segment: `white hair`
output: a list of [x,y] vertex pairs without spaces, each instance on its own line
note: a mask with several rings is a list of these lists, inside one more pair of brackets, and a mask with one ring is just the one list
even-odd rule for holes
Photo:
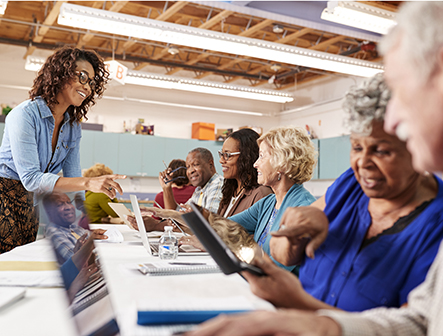
[[396,17],[398,24],[388,35],[383,38],[379,45],[379,49],[382,54],[386,54],[389,50],[398,44],[400,39],[402,39],[402,47],[405,54],[412,62],[414,67],[419,75],[419,80],[424,81],[428,80],[437,66],[439,50],[443,47],[443,2],[439,1],[413,1],[409,2],[405,2],[401,7]]
[[350,132],[365,135],[369,135],[372,130],[372,121],[384,121],[385,114],[387,105],[391,96],[390,91],[385,83],[382,72],[365,81],[358,87],[352,87],[346,94],[343,106],[344,113],[343,120],[343,124]]

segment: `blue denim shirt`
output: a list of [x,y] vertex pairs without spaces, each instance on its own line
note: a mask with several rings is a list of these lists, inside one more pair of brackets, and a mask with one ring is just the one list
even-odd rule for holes
[[[63,177],[81,177],[81,172],[79,150],[81,135],[81,127],[79,123],[75,123],[71,126],[69,122],[69,113],[65,113],[55,151],[51,163],[52,149],[52,137],[55,126],[55,121],[51,111],[44,100],[38,97],[33,100],[26,100],[13,109],[7,116],[2,144],[0,148],[0,177],[20,180],[26,189],[37,194],[52,192],[55,184],[59,177],[57,174],[63,169]],[[48,166],[48,173],[44,172]]]

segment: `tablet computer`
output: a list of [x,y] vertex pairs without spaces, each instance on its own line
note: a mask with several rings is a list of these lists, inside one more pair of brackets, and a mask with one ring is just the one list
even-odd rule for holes
[[202,208],[190,201],[190,205],[193,211],[182,215],[182,217],[186,223],[202,244],[219,266],[224,274],[230,274],[238,272],[247,271],[253,274],[261,276],[266,274],[261,269],[256,266],[241,261],[228,247],[208,222],[202,213]]

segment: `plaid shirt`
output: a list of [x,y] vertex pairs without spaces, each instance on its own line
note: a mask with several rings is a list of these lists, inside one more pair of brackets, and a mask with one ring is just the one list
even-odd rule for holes
[[432,265],[424,282],[411,292],[408,297],[408,306],[404,308],[378,308],[359,313],[348,313],[325,310],[320,310],[318,314],[324,316],[328,316],[332,318],[340,324],[343,332],[343,336],[406,336],[415,335],[439,336],[443,335],[443,243],[441,243],[439,252]]
[[224,178],[218,174],[216,172],[209,180],[204,187],[197,187],[191,197],[186,204],[189,204],[192,200],[195,204],[199,204],[199,199],[202,194],[201,204],[200,205],[204,208],[208,209],[212,212],[217,213],[220,202],[222,198],[222,189]]
[[88,231],[81,227],[80,227],[76,221],[75,223],[70,225],[69,228],[64,227],[57,225],[49,224],[46,229],[46,236],[52,240],[57,255],[57,259],[60,265],[61,265],[67,260],[74,254],[74,248],[77,242],[78,238]]

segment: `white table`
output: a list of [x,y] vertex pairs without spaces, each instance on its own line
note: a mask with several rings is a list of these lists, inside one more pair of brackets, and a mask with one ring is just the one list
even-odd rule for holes
[[[96,224],[91,227],[105,229],[111,226],[119,229],[126,241],[116,244],[106,243],[96,243],[102,267],[108,286],[110,295],[122,336],[131,336],[141,334],[145,334],[146,328],[138,326],[136,322],[138,301],[142,303],[162,298],[166,295],[170,297],[194,300],[209,298],[213,299],[229,297],[242,297],[253,304],[256,309],[273,309],[271,305],[252,294],[246,281],[236,274],[226,276],[222,273],[167,276],[145,276],[135,269],[137,264],[159,259],[149,255],[142,245],[140,237],[136,237],[135,232],[124,225],[106,225]],[[25,298],[5,308],[0,310],[0,333],[6,335],[64,335],[71,336],[77,333],[69,314],[66,296],[62,288],[42,288],[28,287]],[[54,260],[54,256],[49,253],[49,244],[44,241],[38,241],[7,253],[0,255],[0,260],[23,260],[23,256],[27,251],[32,255],[25,258],[35,258],[39,260]],[[178,260],[192,260],[211,257],[178,256]],[[37,258],[33,250],[37,246],[44,246],[47,245]]]
[[[51,287],[27,287],[25,297],[10,305],[0,309],[0,335],[34,335],[38,336],[65,335],[73,336],[77,334],[75,327],[72,321],[68,306],[65,290],[61,287],[57,288]],[[45,262],[55,262],[52,247],[47,240],[40,240],[15,249],[9,252],[0,255],[0,263],[9,262],[26,262],[30,261]],[[10,272],[1,271],[0,275],[5,281],[5,276],[9,278],[13,281],[21,280],[23,284],[23,277],[19,274],[11,276]],[[40,274],[36,275],[47,280],[42,285],[51,285],[51,283],[61,283],[51,275],[42,277]],[[2,285],[2,289],[7,288]],[[19,271],[15,273],[23,273]]]
[[[141,243],[141,239],[136,237],[135,232],[124,225],[117,225],[125,239],[124,243],[119,244],[97,243],[97,247],[105,276],[107,280],[112,301],[117,314],[117,319],[122,335],[134,335],[141,332],[136,323],[137,313],[137,302],[141,302],[160,299],[166,295],[177,298],[208,298],[243,297],[250,302],[258,309],[272,309],[271,305],[252,294],[246,281],[237,274],[227,276],[221,273],[168,276],[145,276],[134,268],[140,263],[158,260],[157,257],[150,256]],[[211,257],[179,256],[177,260],[182,261],[190,261],[204,258],[211,259]],[[95,227],[107,228],[102,224]]]

